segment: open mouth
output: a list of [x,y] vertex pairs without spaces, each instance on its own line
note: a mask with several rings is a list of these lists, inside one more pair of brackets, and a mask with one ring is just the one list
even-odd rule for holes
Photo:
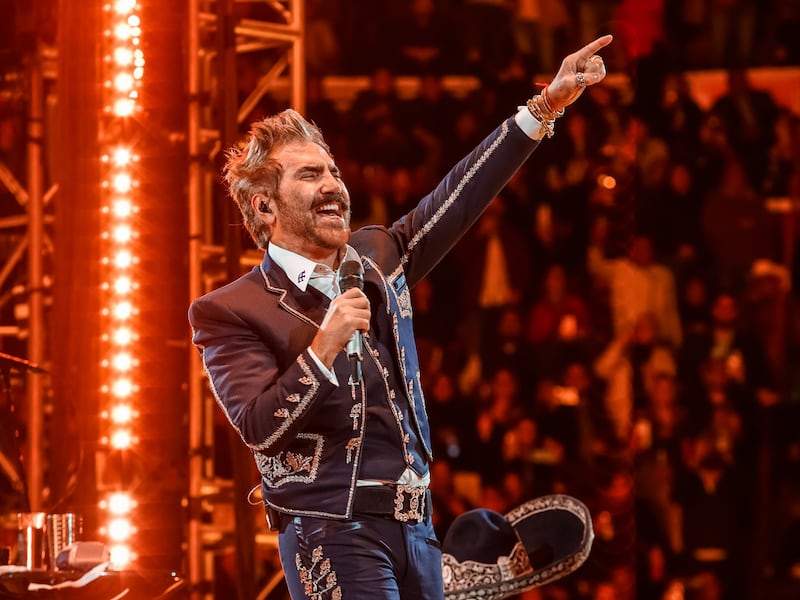
[[328,202],[318,205],[315,210],[317,214],[325,217],[336,218],[344,218],[344,208],[342,204],[334,201],[335,202]]

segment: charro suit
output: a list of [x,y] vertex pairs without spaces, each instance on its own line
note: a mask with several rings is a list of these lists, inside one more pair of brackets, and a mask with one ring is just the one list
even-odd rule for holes
[[371,326],[364,338],[364,385],[349,386],[350,365],[343,351],[333,364],[339,385],[331,383],[307,350],[326,313],[327,299],[310,288],[303,292],[266,254],[262,264],[237,280],[192,302],[189,313],[194,342],[201,354],[216,399],[234,428],[253,451],[262,479],[264,504],[285,514],[343,520],[351,518],[358,479],[394,480],[406,466],[425,476],[431,455],[429,430],[414,339],[410,288],[424,277],[467,230],[538,144],[510,117],[449,172],[434,190],[422,199],[416,208],[389,227],[369,226],[353,232],[350,242],[364,266],[364,291],[371,303]]

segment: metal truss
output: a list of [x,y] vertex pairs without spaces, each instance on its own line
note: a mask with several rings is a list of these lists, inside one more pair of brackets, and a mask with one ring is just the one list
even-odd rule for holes
[[[51,233],[54,216],[49,208],[59,186],[47,179],[45,148],[46,130],[53,120],[49,110],[52,84],[56,78],[56,50],[38,39],[28,53],[20,53],[19,61],[3,70],[0,92],[5,107],[13,107],[12,111],[2,116],[10,127],[18,125],[25,143],[20,145],[19,159],[14,165],[0,159],[0,192],[7,199],[0,222],[0,348],[13,350],[9,355],[25,354],[25,363],[15,363],[5,359],[0,364],[4,370],[22,376],[7,379],[7,398],[13,398],[12,387],[24,390],[27,408],[25,462],[24,473],[17,473],[26,483],[26,501],[32,510],[41,510],[44,501],[45,479],[45,464],[43,447],[44,409],[47,380],[40,369],[30,370],[25,364],[39,366],[48,363],[46,310],[52,303],[52,267],[53,243]],[[9,457],[16,463],[18,457]]]
[[[190,233],[190,300],[237,276],[261,259],[257,252],[243,250],[239,230],[230,224],[239,222],[238,212],[219,185],[224,152],[237,141],[254,110],[278,88],[288,105],[302,112],[305,98],[305,56],[303,44],[304,0],[190,0],[188,42],[190,103],[187,136],[190,159],[188,178]],[[190,443],[188,551],[188,569],[193,598],[212,598],[213,556],[223,545],[237,545],[240,586],[246,585],[253,565],[241,565],[254,555],[248,544],[256,544],[253,524],[243,522],[248,512],[234,509],[235,519],[208,519],[211,513],[229,514],[230,505],[244,504],[243,477],[235,477],[233,482],[217,476],[213,459],[215,402],[209,390],[198,353],[192,350],[190,377]],[[243,89],[243,80],[238,74],[244,65],[256,67],[257,76],[249,89]],[[259,596],[264,598],[279,579],[277,574]],[[239,597],[257,597],[253,590],[239,588]],[[215,230],[221,223],[224,229],[221,235]],[[269,545],[273,540],[259,540]]]

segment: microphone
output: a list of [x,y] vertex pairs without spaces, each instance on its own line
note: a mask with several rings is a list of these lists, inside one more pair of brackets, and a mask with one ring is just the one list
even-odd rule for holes
[[[341,294],[352,288],[357,288],[363,291],[363,266],[359,260],[347,260],[340,265],[338,273],[338,283]],[[356,330],[347,345],[346,349],[351,365],[351,378],[352,382],[360,382],[362,377],[361,363],[363,358],[363,338],[361,330]]]

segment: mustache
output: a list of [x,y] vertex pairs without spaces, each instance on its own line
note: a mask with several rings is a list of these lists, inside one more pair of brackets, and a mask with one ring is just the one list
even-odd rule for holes
[[314,210],[320,206],[333,202],[340,204],[344,210],[349,211],[350,209],[350,204],[343,193],[339,192],[333,192],[321,196],[315,201],[312,207]]

